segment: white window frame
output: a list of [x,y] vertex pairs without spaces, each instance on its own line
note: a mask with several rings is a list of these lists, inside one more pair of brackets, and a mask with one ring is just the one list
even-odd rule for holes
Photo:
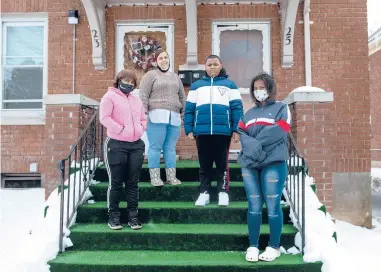
[[[47,13],[20,13],[18,14],[3,14],[1,19],[0,38],[1,36],[0,51],[1,52],[0,65],[1,69],[3,70],[3,64],[5,57],[5,46],[7,37],[6,36],[6,31],[4,31],[7,26],[44,26],[44,39],[43,44],[44,48],[43,63],[43,92],[42,97],[48,94],[48,81],[48,17]],[[43,99],[36,101],[30,99],[30,102],[42,102],[42,109],[3,109],[3,72],[1,72],[0,75],[1,88],[0,95],[0,105],[1,125],[41,125],[45,124],[45,106],[43,103]]]
[[162,29],[167,29],[167,31],[163,31],[166,35],[166,50],[169,54],[170,60],[170,71],[174,71],[174,21],[162,21],[164,22],[156,21],[148,21],[143,23],[139,22],[129,22],[123,21],[125,22],[117,22],[115,32],[116,30],[115,41],[116,46],[115,63],[116,61],[115,70],[116,68],[115,74],[119,72],[119,71],[123,69],[123,58],[119,57],[119,52],[123,52],[123,48],[124,44],[123,41],[123,37],[121,37],[122,28],[127,27],[129,28],[129,32],[141,32],[139,31],[151,32],[149,31],[155,32],[160,31],[161,25],[166,27]]
[[[271,40],[271,21],[260,21],[247,20],[243,21],[212,21],[212,52],[216,55],[220,56],[220,38],[221,32],[228,30],[240,31],[241,30],[257,30],[262,32],[263,40],[263,71],[272,74],[272,58],[271,51],[272,53]],[[249,88],[239,88],[242,95],[243,94],[249,94]]]

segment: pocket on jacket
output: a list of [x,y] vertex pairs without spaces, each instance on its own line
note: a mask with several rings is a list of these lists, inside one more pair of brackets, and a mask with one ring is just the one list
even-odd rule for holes
[[139,136],[140,139],[142,135],[143,135],[144,131],[143,125],[139,123],[139,124],[136,128],[136,133],[135,135]]

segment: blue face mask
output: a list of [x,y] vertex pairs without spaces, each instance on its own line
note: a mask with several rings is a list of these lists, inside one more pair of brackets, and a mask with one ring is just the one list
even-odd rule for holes
[[119,90],[121,90],[124,94],[128,94],[134,90],[134,85],[124,83],[120,82],[119,85]]

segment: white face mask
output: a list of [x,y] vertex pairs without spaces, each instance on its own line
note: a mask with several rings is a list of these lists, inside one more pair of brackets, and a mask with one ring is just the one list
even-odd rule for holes
[[254,91],[254,95],[257,100],[261,102],[265,101],[269,96],[269,95],[266,89],[262,89],[260,90],[256,90]]

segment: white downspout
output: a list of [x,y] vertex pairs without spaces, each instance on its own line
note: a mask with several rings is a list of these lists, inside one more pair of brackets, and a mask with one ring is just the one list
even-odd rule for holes
[[185,64],[179,66],[179,70],[203,70],[205,65],[198,65],[198,43],[197,12],[197,0],[185,0],[186,11],[187,33],[186,44],[187,42],[187,58]]
[[72,94],[75,94],[75,73],[76,55],[76,24],[73,24],[73,62],[72,81]]
[[304,3],[304,33],[305,53],[305,76],[306,86],[311,87],[312,85],[312,78],[311,59],[311,48],[310,27],[310,15],[309,17],[310,11],[310,0],[305,0]]
[[198,63],[198,54],[197,41],[198,43],[197,34],[197,1],[193,0],[185,0],[186,8],[187,12],[186,16],[187,26],[187,63],[189,67],[193,66],[197,67]]

